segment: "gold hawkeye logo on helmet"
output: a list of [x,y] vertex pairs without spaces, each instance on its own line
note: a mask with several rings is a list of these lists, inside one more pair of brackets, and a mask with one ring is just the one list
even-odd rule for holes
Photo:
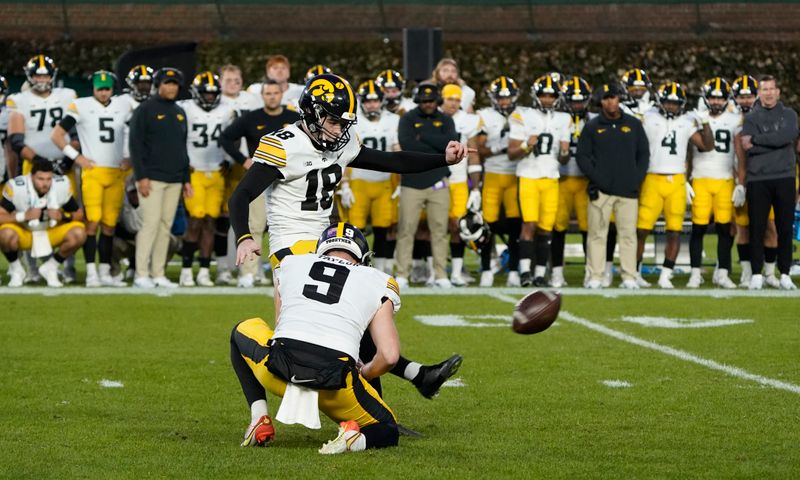
[[332,82],[326,79],[322,78],[313,81],[309,87],[309,92],[313,97],[320,98],[327,102],[333,101],[334,97],[335,88]]

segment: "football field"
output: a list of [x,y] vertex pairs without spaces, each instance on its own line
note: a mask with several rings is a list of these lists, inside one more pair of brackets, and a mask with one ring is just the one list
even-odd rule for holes
[[[384,378],[384,396],[404,426],[424,433],[422,438],[401,437],[399,448],[327,457],[315,451],[336,434],[336,425],[324,419],[321,431],[276,424],[276,443],[264,450],[238,447],[250,414],[229,361],[229,331],[240,320],[260,315],[272,324],[273,314],[269,290],[185,289],[168,296],[80,288],[57,291],[26,289],[2,293],[0,395],[0,477],[5,478],[539,478],[799,478],[800,462],[800,295],[771,291],[640,292],[564,290],[560,318],[548,331],[532,336],[515,335],[510,328],[512,306],[525,292],[521,289],[462,289],[449,294],[423,289],[408,289],[397,319],[404,355],[423,363],[436,363],[456,352],[465,356],[461,369],[434,400],[423,399],[411,384],[390,375]],[[269,398],[270,414],[276,414],[278,399]]]

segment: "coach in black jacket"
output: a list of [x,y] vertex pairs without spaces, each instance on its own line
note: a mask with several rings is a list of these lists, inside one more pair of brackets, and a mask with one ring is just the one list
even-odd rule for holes
[[158,93],[137,107],[130,122],[130,135],[129,146],[142,211],[143,223],[136,237],[136,275],[133,286],[144,288],[178,286],[166,278],[165,271],[171,228],[182,190],[185,196],[192,197],[187,146],[187,124],[185,111],[175,103],[184,76],[179,70],[172,68],[162,68],[155,74],[154,83]]
[[637,243],[636,230],[639,190],[647,172],[649,161],[649,144],[641,122],[636,118],[621,112],[619,101],[622,92],[616,81],[600,86],[595,95],[601,99],[602,112],[586,124],[581,133],[577,148],[576,161],[583,172],[589,179],[589,189],[590,203],[588,215],[589,221],[587,263],[589,277],[586,286],[590,288],[601,288],[606,256],[606,243],[611,213],[615,214],[620,250],[620,261],[624,288],[638,288],[636,281],[636,253]]

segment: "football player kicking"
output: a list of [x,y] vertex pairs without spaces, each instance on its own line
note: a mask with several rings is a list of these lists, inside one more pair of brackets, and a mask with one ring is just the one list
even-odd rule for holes
[[[508,154],[510,159],[519,160],[516,173],[519,178],[519,202],[522,214],[522,227],[519,239],[520,251],[520,274],[522,286],[546,286],[545,276],[550,255],[550,242],[559,202],[559,168],[569,160],[569,149],[571,133],[571,120],[568,113],[555,111],[561,94],[561,85],[548,74],[537,79],[532,86],[533,108],[520,107],[511,115]],[[535,269],[532,276],[530,268],[534,255],[536,260]]]
[[[333,206],[333,194],[347,166],[399,173],[412,173],[457,163],[467,156],[469,148],[455,141],[448,143],[445,156],[410,152],[385,152],[365,147],[348,131],[356,120],[356,97],[349,83],[341,77],[331,74],[325,74],[313,77],[300,96],[301,122],[263,136],[253,156],[254,162],[234,192],[229,203],[231,223],[237,238],[237,264],[254,255],[260,255],[261,247],[252,238],[248,225],[248,204],[266,189],[270,188],[268,212],[270,259],[275,268],[286,256],[314,252],[319,234],[326,228]],[[456,371],[462,360],[458,354],[441,363],[431,366],[424,366],[401,357],[392,372],[413,382],[422,395],[429,398],[435,395],[442,383]]]
[[[687,99],[683,88],[679,83],[669,82],[660,86],[657,93],[658,108],[652,109],[645,114],[642,121],[650,146],[650,162],[647,174],[641,188],[637,226],[637,261],[641,264],[646,240],[663,210],[665,219],[666,229],[665,257],[658,284],[662,288],[669,289],[673,288],[671,280],[673,270],[680,246],[680,234],[687,205],[694,195],[691,184],[686,181],[687,162],[687,150],[690,143],[696,146],[698,150],[705,152],[715,148],[707,113],[696,112],[683,114]],[[637,283],[641,287],[651,286],[638,274]]]
[[[191,173],[190,177],[193,193],[192,197],[184,197],[184,203],[189,216],[189,224],[184,238],[182,250],[182,268],[180,279],[180,286],[193,286],[197,284],[206,287],[214,285],[209,272],[211,257],[214,247],[216,224],[221,212],[225,187],[224,171],[226,167],[223,149],[220,144],[221,132],[234,120],[234,110],[228,105],[221,104],[221,89],[219,77],[209,70],[196,75],[190,88],[193,99],[178,102],[187,114],[187,150],[189,154]],[[192,268],[195,252],[199,249],[200,267],[195,284]]]
[[[82,198],[86,215],[86,241],[83,249],[86,262],[86,287],[108,286],[125,287],[126,283],[112,277],[110,271],[114,232],[123,202],[125,179],[131,168],[129,160],[124,157],[124,141],[127,137],[128,123],[133,109],[130,101],[120,97],[112,97],[115,78],[109,71],[101,70],[92,74],[93,96],[77,99],[69,105],[66,116],[53,130],[51,138],[55,145],[81,168],[81,180]],[[77,129],[81,150],[81,154],[65,140],[66,133],[73,128]],[[99,253],[99,276],[96,262],[96,253]],[[99,243],[97,239],[98,226],[100,230]]]
[[[82,246],[86,238],[84,226],[81,222],[82,213],[72,193],[71,183],[64,177],[54,175],[52,162],[44,158],[35,158],[32,163],[30,174],[16,177],[5,185],[0,203],[0,246],[9,263],[9,287],[21,287],[25,278],[25,271],[19,259],[19,250],[31,250],[34,258],[52,255],[39,269],[49,287],[62,287],[58,274],[58,266]],[[53,252],[53,247],[59,247],[57,251]]]
[[740,131],[744,116],[729,103],[731,89],[727,81],[720,77],[714,77],[705,82],[702,92],[709,116],[709,123],[714,139],[714,149],[703,152],[695,145],[692,150],[691,165],[692,186],[694,197],[691,207],[692,213],[692,228],[690,240],[691,275],[686,288],[698,288],[703,282],[701,268],[704,236],[707,230],[712,211],[717,235],[717,268],[712,279],[713,284],[726,289],[736,288],[736,284],[729,277],[733,239],[731,228],[733,205],[735,150],[733,143],[736,134]]
[[[360,230],[349,224],[341,223],[327,227],[319,239],[315,254],[298,255],[286,257],[276,275],[275,299],[278,311],[274,331],[259,317],[240,322],[233,330],[231,337],[231,361],[251,411],[251,420],[241,446],[264,446],[274,440],[275,430],[268,412],[265,390],[284,399],[275,418],[284,423],[301,423],[310,428],[320,428],[318,409],[340,425],[338,437],[319,448],[320,454],[335,454],[398,445],[398,426],[394,414],[375,389],[367,382],[388,372],[398,360],[400,343],[393,316],[401,307],[398,284],[392,277],[366,265],[370,254],[366,239]],[[368,357],[359,354],[360,342],[367,329],[375,342],[375,352]]]

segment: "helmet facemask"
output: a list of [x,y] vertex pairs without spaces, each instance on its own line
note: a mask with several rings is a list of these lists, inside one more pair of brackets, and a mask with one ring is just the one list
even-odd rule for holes
[[[309,118],[308,114],[303,116],[303,120],[309,131],[315,135],[315,140],[322,146],[324,150],[334,152],[342,149],[350,140],[350,127],[356,123],[354,114],[352,120],[347,120],[329,113],[325,111],[323,106],[316,103],[313,107],[313,118]],[[330,130],[325,128],[325,119],[329,119],[341,125],[341,130],[338,135]]]

